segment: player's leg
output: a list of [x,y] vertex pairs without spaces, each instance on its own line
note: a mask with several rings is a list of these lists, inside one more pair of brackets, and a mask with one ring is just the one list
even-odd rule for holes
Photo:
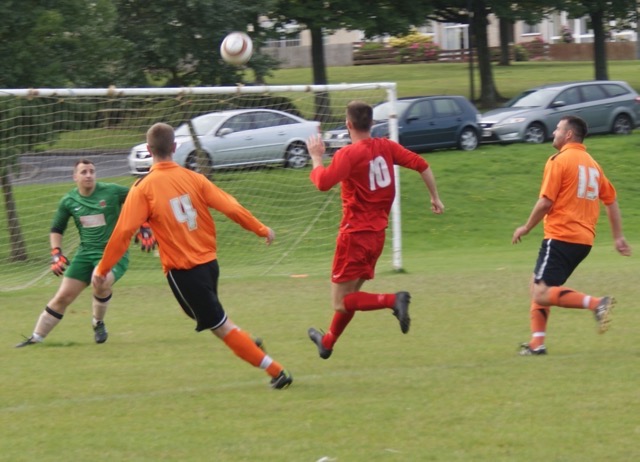
[[[128,257],[124,256],[108,274],[103,282],[97,286],[92,286],[93,295],[92,300],[92,325],[94,332],[94,339],[96,343],[101,344],[107,341],[108,337],[108,333],[105,322],[105,318],[108,307],[113,295],[113,286],[124,274],[128,267]],[[95,266],[101,257],[95,256],[93,262]]]
[[219,272],[217,260],[188,270],[172,270],[166,275],[170,286],[183,311],[197,323],[196,331],[209,330],[220,339],[239,357],[255,367],[261,368],[272,377],[271,386],[278,389],[286,388],[291,384],[293,379],[283,366],[274,360],[261,349],[251,337],[228,319],[217,295],[217,287]]
[[28,339],[15,346],[19,347],[42,342],[59,323],[62,319],[66,309],[88,285],[85,281],[78,280],[70,277],[64,276],[58,290],[52,299],[49,301],[37,320],[32,336]]

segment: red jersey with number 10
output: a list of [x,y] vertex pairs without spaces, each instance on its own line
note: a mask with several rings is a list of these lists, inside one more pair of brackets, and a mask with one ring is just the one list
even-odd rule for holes
[[391,140],[384,138],[369,138],[344,147],[335,153],[330,165],[326,167],[316,167],[311,171],[310,178],[319,190],[326,191],[340,182],[343,208],[343,215],[339,232],[348,233],[362,231],[378,231],[386,229],[388,225],[388,217],[395,195],[395,184],[394,165],[399,165],[421,173],[429,167],[428,163],[420,156]]

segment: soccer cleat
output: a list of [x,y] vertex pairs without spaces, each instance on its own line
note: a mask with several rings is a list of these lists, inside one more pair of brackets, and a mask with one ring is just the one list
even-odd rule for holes
[[28,338],[25,337],[25,340],[15,345],[15,348],[21,348],[27,346],[36,344],[41,343],[33,338],[33,336]]
[[277,377],[271,379],[270,386],[274,389],[284,389],[289,387],[293,381],[293,377],[287,370],[283,369]]
[[543,345],[538,346],[534,349],[531,348],[528,343],[523,343],[520,347],[519,355],[524,356],[541,355],[545,355],[547,354],[547,350],[545,346]]
[[400,325],[401,330],[403,334],[408,333],[410,326],[411,321],[409,315],[409,306],[411,295],[407,292],[396,292],[396,300],[393,309],[393,315],[398,318]]
[[95,342],[99,344],[106,342],[108,337],[108,333],[105,325],[103,321],[98,321],[96,325],[93,327],[94,331],[94,334]]
[[598,333],[602,334],[608,330],[610,319],[611,310],[612,310],[615,303],[615,299],[613,297],[605,296],[600,300],[594,311],[594,315],[596,320],[598,329]]
[[324,347],[322,343],[323,333],[319,331],[312,327],[308,329],[308,335],[312,342],[315,343],[318,349],[319,356],[323,359],[327,359],[332,355],[332,350]]

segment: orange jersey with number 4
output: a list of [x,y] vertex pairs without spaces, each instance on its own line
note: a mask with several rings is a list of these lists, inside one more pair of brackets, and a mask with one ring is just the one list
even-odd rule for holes
[[153,165],[148,175],[137,181],[131,189],[125,201],[118,221],[97,270],[98,274],[105,275],[118,260],[128,247],[132,236],[144,221],[148,221],[159,245],[160,258],[165,273],[173,269],[189,269],[216,259],[216,228],[209,209],[214,209],[222,213],[246,229],[262,237],[268,236],[268,228],[257,219],[232,196],[219,188],[202,175],[181,167],[176,162],[161,162]]
[[607,205],[613,203],[616,199],[616,192],[613,186],[604,174],[598,163],[588,154],[584,145],[579,143],[569,143],[560,151],[549,158],[545,166],[540,196],[548,198],[554,203],[544,220],[544,237],[578,244],[593,245],[596,225],[600,214],[600,201]]

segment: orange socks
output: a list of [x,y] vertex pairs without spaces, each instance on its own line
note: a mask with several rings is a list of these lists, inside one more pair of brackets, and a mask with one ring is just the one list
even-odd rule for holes
[[236,327],[226,335],[223,340],[226,345],[240,358],[254,366],[265,370],[272,377],[276,377],[284,369],[280,364],[275,361],[262,350],[258,347],[248,334]]
[[548,291],[550,305],[568,308],[580,308],[594,310],[600,300],[599,298],[595,298],[562,286],[556,286],[554,287],[550,287]]
[[534,349],[544,344],[546,333],[546,327],[550,311],[549,306],[540,305],[532,301],[530,309],[530,325],[532,337],[529,343],[529,348]]

